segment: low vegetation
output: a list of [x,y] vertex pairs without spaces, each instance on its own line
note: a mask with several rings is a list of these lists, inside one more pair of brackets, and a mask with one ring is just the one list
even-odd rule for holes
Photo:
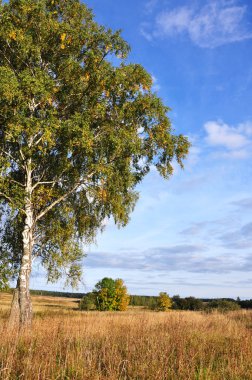
[[0,314],[0,380],[24,379],[29,380],[38,379],[91,380],[149,379],[162,380],[220,380],[224,379],[235,380],[250,380],[252,376],[252,311],[241,310],[224,313],[215,312],[211,313],[187,311],[156,312],[131,306],[126,312],[80,312],[75,299],[54,297],[33,296],[35,315],[32,332],[19,334],[15,331],[6,332],[7,318],[11,298],[10,294],[0,293],[0,303],[2,310]]

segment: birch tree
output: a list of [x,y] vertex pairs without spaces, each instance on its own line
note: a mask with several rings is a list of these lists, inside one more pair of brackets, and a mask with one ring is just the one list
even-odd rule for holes
[[83,255],[81,245],[92,241],[106,218],[113,217],[117,225],[126,225],[138,195],[135,188],[154,164],[162,177],[168,178],[172,173],[172,161],[176,160],[180,165],[188,152],[189,142],[184,136],[174,134],[167,114],[169,110],[151,90],[152,78],[141,65],[127,63],[129,47],[118,31],[114,32],[99,25],[94,21],[92,12],[78,0],[12,0],[4,4],[0,3],[0,179],[1,230],[0,269],[2,283],[11,277],[18,279],[12,307],[11,321],[26,326],[31,324],[32,314],[29,285],[33,259],[38,259],[47,270],[49,280],[58,280],[64,273],[73,286],[81,277],[80,259]]

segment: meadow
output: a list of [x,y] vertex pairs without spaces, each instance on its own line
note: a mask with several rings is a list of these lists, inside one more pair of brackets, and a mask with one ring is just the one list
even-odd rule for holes
[[33,296],[34,312],[34,319],[32,331],[20,334],[16,331],[7,331],[7,317],[11,299],[10,294],[0,293],[0,380],[18,379],[33,380],[37,379],[92,380],[146,379],[163,380],[175,379],[182,380],[206,380],[231,379],[252,380],[252,311],[241,310],[224,314],[183,311],[155,312],[132,307],[127,312],[79,312],[77,299]]

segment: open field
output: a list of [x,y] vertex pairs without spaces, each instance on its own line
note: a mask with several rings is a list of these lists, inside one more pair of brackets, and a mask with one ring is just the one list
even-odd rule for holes
[[150,379],[159,380],[176,379],[181,380],[200,379],[210,380],[229,379],[252,380],[252,311],[239,311],[226,314],[205,314],[197,312],[178,312],[174,311],[166,313],[146,311],[108,312],[80,312],[76,309],[77,305],[76,300],[33,296],[35,315],[32,332],[19,335],[15,332],[6,332],[6,315],[11,295],[0,294],[0,308],[4,309],[1,314],[0,325],[0,379],[23,379],[28,380],[41,379],[69,379],[88,380],[109,379],[113,380],[124,379]]
[[[73,310],[78,310],[78,299],[70,298],[59,297],[41,296],[32,296],[33,309],[36,316],[41,313],[55,314],[58,315],[60,311],[60,313],[68,313]],[[12,298],[12,295],[9,293],[0,293],[0,315],[5,314],[9,312]]]

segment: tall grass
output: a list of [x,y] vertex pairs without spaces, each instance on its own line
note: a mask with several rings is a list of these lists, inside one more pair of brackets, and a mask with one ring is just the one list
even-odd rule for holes
[[228,314],[203,314],[195,312],[171,312],[167,313],[147,312],[85,312],[71,311],[56,316],[49,313],[38,313],[35,317],[32,332],[20,335],[16,332],[7,332],[5,319],[0,320],[0,380],[12,379],[39,380],[45,379],[94,380],[108,379],[112,380],[127,379],[149,379],[160,380],[177,379],[181,380],[200,379],[210,380],[227,379],[252,380],[252,313],[244,311],[233,312]]

